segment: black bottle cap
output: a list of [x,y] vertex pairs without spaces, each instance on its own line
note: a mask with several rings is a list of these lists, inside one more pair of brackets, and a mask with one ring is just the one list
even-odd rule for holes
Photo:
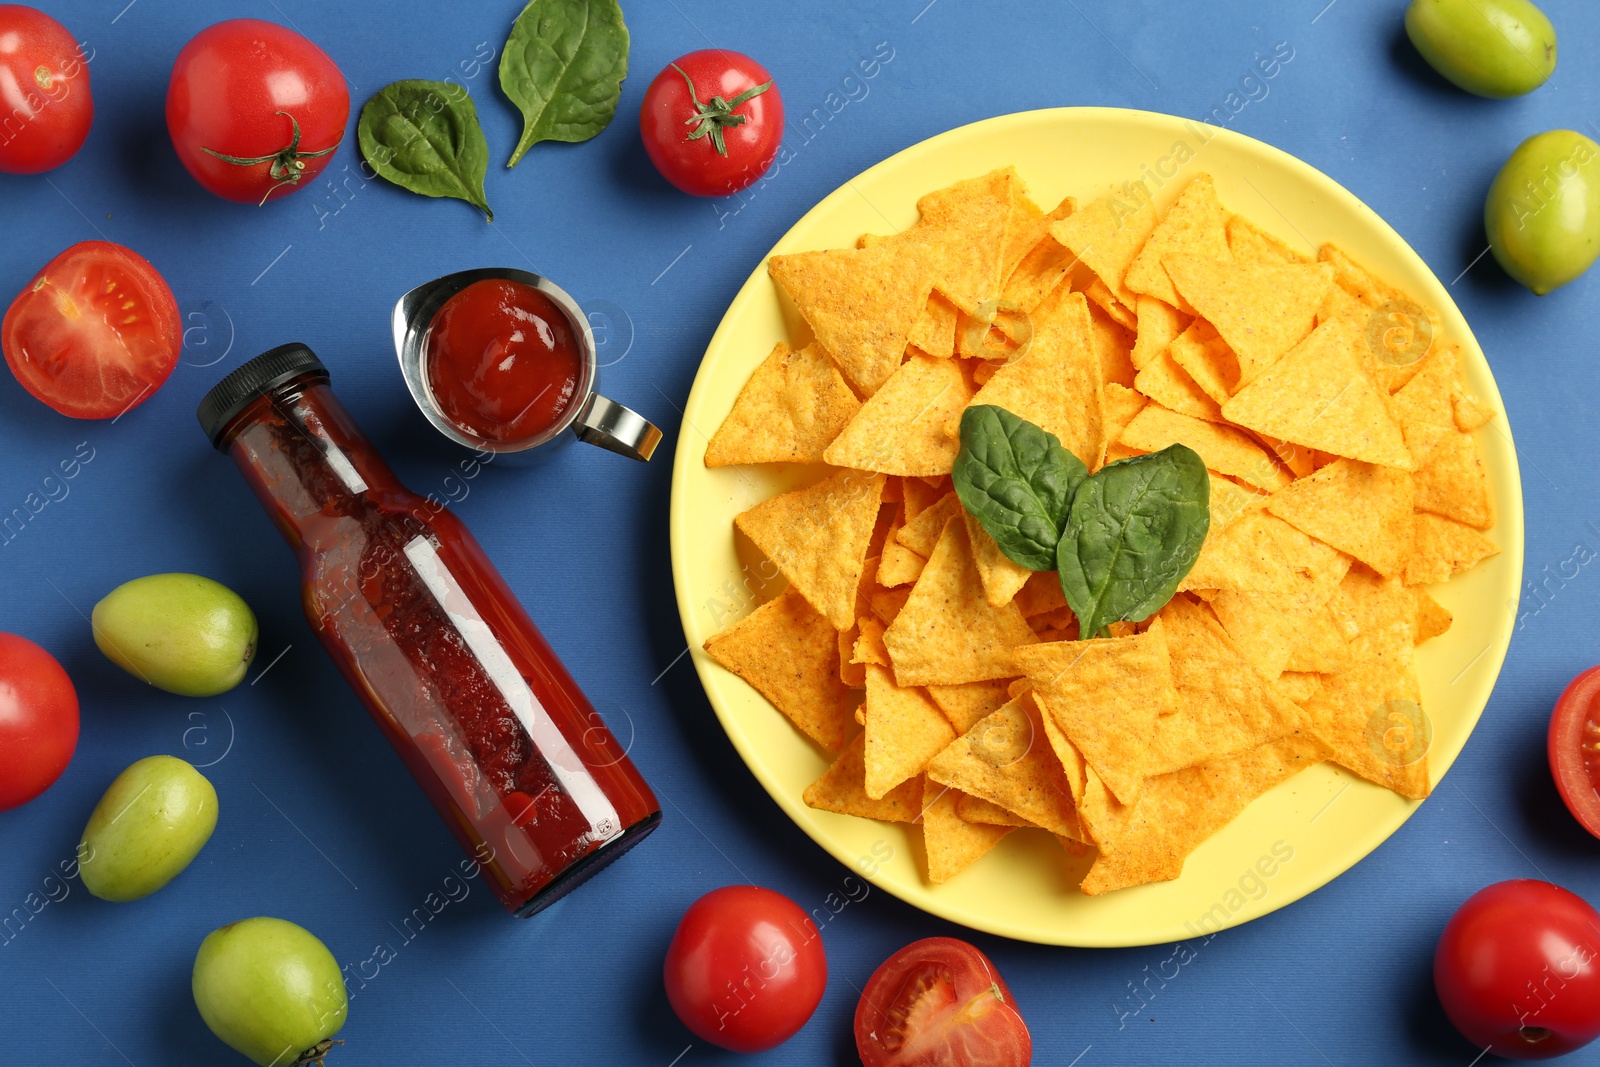
[[235,416],[257,398],[289,380],[310,372],[327,373],[326,368],[310,348],[300,343],[288,343],[266,351],[228,374],[201,401],[197,410],[198,421],[214,446],[220,448],[220,435]]

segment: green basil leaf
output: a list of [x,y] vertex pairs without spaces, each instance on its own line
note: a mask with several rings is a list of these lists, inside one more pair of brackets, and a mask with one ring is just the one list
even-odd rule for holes
[[963,505],[980,523],[1009,559],[1029,569],[1047,571],[1056,567],[1056,551],[1075,492],[1088,475],[1085,465],[1062,446],[1056,436],[1002,408],[986,405],[968,407],[962,415],[960,433],[962,445],[953,469],[953,484]]
[[450,197],[463,200],[482,210],[490,222],[494,219],[483,188],[489,150],[471,97],[459,86],[427,80],[401,80],[384,87],[363,106],[358,125],[358,139],[363,156],[379,175],[407,190],[430,197]]
[[617,0],[531,0],[515,20],[499,68],[500,87],[524,115],[524,129],[506,167],[513,167],[534,144],[544,140],[575,142],[588,140],[602,131],[612,121],[628,66],[629,35]]
[[1186,446],[1175,444],[1161,451],[1109,464],[1084,482],[1074,497],[1056,560],[1064,596],[1077,617],[1082,638],[1099,635],[1111,622],[1144,620],[1165,605],[1193,566],[1209,527],[1209,475],[1201,458]]

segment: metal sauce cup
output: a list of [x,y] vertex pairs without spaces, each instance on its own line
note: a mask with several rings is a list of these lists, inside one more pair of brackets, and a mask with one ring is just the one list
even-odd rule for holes
[[[569,428],[578,439],[637,460],[648,461],[662,438],[661,430],[632,410],[598,394],[598,363],[595,341],[586,315],[569,294],[545,277],[515,268],[484,268],[453,273],[411,289],[398,300],[391,320],[402,375],[418,408],[441,434],[468,448],[497,453],[523,453],[553,441],[566,441]],[[558,422],[533,437],[510,441],[485,438],[449,420],[433,397],[425,369],[428,335],[433,319],[445,302],[469,285],[487,279],[506,279],[535,288],[552,300],[567,317],[580,343],[582,363],[577,392]]]

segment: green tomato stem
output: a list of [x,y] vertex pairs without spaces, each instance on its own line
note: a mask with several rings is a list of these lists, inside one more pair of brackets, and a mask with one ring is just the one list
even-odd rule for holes
[[249,166],[270,163],[269,174],[274,182],[257,206],[264,205],[272,192],[285,185],[297,185],[305,168],[304,160],[318,158],[333,153],[338,148],[339,142],[326,149],[310,152],[301,152],[299,148],[301,133],[297,120],[287,112],[279,111],[274,113],[290,118],[292,133],[289,144],[274,153],[256,157],[240,157],[230,155],[202,146],[203,151],[223,161],[234,165]]
[[684,123],[696,128],[685,137],[690,141],[707,137],[719,155],[727,156],[723,128],[740,126],[747,121],[747,116],[734,114],[735,110],[751,99],[765,92],[773,86],[771,81],[746,89],[731,100],[715,95],[705,102],[699,100],[697,91],[690,76],[676,64],[672,62],[671,67],[684,78],[697,112]]

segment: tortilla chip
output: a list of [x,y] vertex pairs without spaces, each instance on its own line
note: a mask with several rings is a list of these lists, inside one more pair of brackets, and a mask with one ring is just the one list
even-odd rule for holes
[[1013,192],[1018,183],[1013,169],[1008,166],[925,195],[918,200],[919,221],[897,239],[920,242],[930,247],[935,265],[934,285],[956,308],[968,315],[977,315],[982,304],[999,299],[1003,280],[1002,259],[1007,229],[1013,208]]
[[897,541],[897,535],[902,530],[901,515],[897,514],[895,521],[891,526],[882,549],[876,577],[879,584],[886,588],[911,584],[915,581],[925,563],[925,558]]
[[998,826],[1022,827],[1034,825],[1021,817],[996,804],[978,797],[958,793],[956,807],[957,815],[966,822]]
[[1203,320],[1197,320],[1171,342],[1167,354],[1207,396],[1217,406],[1227,401],[1239,382],[1240,371],[1237,357],[1211,326]]
[[948,685],[1016,676],[1010,653],[1015,646],[1035,643],[1037,639],[1014,603],[997,607],[987,604],[964,522],[954,519],[948,522],[905,606],[890,625],[884,640],[894,664],[895,676],[902,685]]
[[1125,327],[1099,308],[1091,304],[1089,310],[1091,346],[1096,355],[1102,382],[1132,386],[1137,371],[1131,361],[1131,350],[1134,344],[1134,335],[1131,327]]
[[1305,534],[1264,509],[1249,508],[1242,513],[1213,539],[1209,534],[1195,565],[1178,589],[1230,589],[1246,591],[1313,595],[1316,589],[1335,587],[1350,568],[1351,557]]
[[1244,433],[1230,426],[1221,425],[1178,413],[1157,405],[1150,405],[1139,412],[1123,430],[1119,440],[1128,447],[1143,452],[1157,452],[1175,443],[1182,443],[1196,452],[1212,472],[1236,477],[1253,486],[1272,491],[1289,484],[1290,478],[1277,459]]
[[1464,433],[1471,433],[1493,418],[1495,412],[1482,401],[1466,389],[1458,379],[1456,389],[1452,395],[1454,416],[1458,428]]
[[1095,274],[1123,305],[1132,308],[1136,302],[1136,294],[1123,284],[1124,275],[1154,228],[1156,220],[1153,204],[1143,183],[1134,183],[1083,206],[1064,219],[1053,223],[1050,231],[1055,240],[1068,249]]
[[1184,415],[1213,422],[1223,422],[1219,404],[1174,360],[1172,346],[1157,355],[1135,376],[1134,387],[1160,406]]
[[858,635],[853,642],[850,658],[851,662],[858,665],[875,665],[885,667],[891,666],[887,651],[883,644],[882,638],[887,626],[883,622],[872,616],[864,616],[858,620]]
[[[1372,360],[1376,381],[1391,394],[1400,389],[1418,372],[1429,353],[1438,349],[1442,330],[1442,321],[1437,312],[1414,300],[1404,291],[1378,279],[1336,245],[1324,244],[1319,251],[1319,259],[1334,268],[1336,285],[1369,313],[1361,317],[1368,342],[1364,349]],[[1403,359],[1373,351],[1372,339],[1375,332],[1381,349],[1386,330],[1399,325],[1407,338],[1414,337],[1421,324],[1412,322],[1419,314],[1428,320],[1428,345],[1419,352],[1406,352]],[[1381,309],[1388,311],[1376,319],[1370,313]]]
[[840,249],[775,256],[769,261],[769,273],[790,298],[825,350],[834,358],[849,381],[865,396],[874,393],[900,366],[912,327],[923,311],[933,284],[932,266],[925,248],[915,243],[891,242],[864,249]]
[[1010,603],[1016,594],[1026,583],[1033,571],[1016,563],[1004,554],[993,537],[986,532],[977,518],[963,509],[963,515],[979,572],[986,601],[992,606],[1000,607]]
[[1413,590],[1416,603],[1416,612],[1414,620],[1414,644],[1421,644],[1448,631],[1453,622],[1453,614],[1441,605],[1425,590],[1419,588]]
[[1310,257],[1295,250],[1277,237],[1261,229],[1242,215],[1232,215],[1226,222],[1226,239],[1230,253],[1240,263],[1304,264],[1312,262]]
[[833,465],[907,476],[949,474],[959,450],[959,439],[949,436],[947,428],[972,398],[973,391],[957,361],[913,355],[864,404],[824,454],[825,461]]
[[1325,599],[1319,601],[1314,594],[1218,590],[1206,600],[1235,648],[1265,677],[1273,680],[1286,670],[1296,649],[1304,643],[1307,628],[1326,618]]
[[1269,494],[1253,489],[1246,488],[1226,478],[1214,476],[1210,478],[1209,508],[1210,520],[1210,532],[1218,531],[1247,510],[1260,505],[1272,498]]
[[1076,208],[1075,198],[1065,198],[1040,221],[1040,237],[1012,268],[1003,287],[1002,302],[1030,312],[1063,281],[1077,261],[1076,256],[1050,235],[1050,225],[1069,216]]
[[1496,523],[1495,509],[1477,441],[1472,434],[1457,432],[1445,436],[1436,443],[1414,475],[1415,506],[1418,510],[1432,512],[1480,529],[1488,529]]
[[929,880],[935,884],[941,884],[963,871],[1013,831],[1012,827],[967,822],[959,817],[957,791],[927,781],[924,786],[922,819]]
[[[946,483],[948,479],[936,479],[939,485],[931,484],[928,480],[921,478],[901,479],[904,508],[904,519],[907,524],[916,520],[921,513],[936,503],[951,491],[951,486]],[[933,536],[936,540],[937,530]]]
[[865,791],[865,733],[857,733],[852,741],[844,747],[824,774],[804,791],[803,800],[810,807],[842,814],[893,822],[915,823],[921,816],[923,782],[920,776],[909,779],[880,798],[870,798]]
[[1330,604],[1326,604],[1304,621],[1299,641],[1291,650],[1289,658],[1285,664],[1285,674],[1300,672],[1330,673],[1341,668],[1349,656],[1348,640]]
[[1399,575],[1410,555],[1414,476],[1395,469],[1341,458],[1274,494],[1266,504],[1267,509],[1300,530],[1356,558],[1383,575]]
[[1426,463],[1433,452],[1441,443],[1461,432],[1455,422],[1453,394],[1456,386],[1456,362],[1453,348],[1445,347],[1437,350],[1424,361],[1418,371],[1406,385],[1393,395],[1393,410],[1402,430],[1408,448],[1419,465]]
[[1446,580],[1455,572],[1471,568],[1483,559],[1499,553],[1498,547],[1474,528],[1444,517],[1425,512],[1416,512],[1413,517],[1413,548],[1405,569],[1404,580],[1407,585],[1429,584]]
[[921,773],[925,764],[956,737],[947,719],[921,688],[897,686],[888,668],[870,664],[866,668],[866,696],[862,706],[865,729],[865,788],[868,796],[877,800],[904,781]]
[[[971,404],[1000,406],[1058,436],[1063,446],[1092,467],[1097,464],[1104,446],[1103,395],[1098,358],[1092,347],[1089,311],[1082,295],[1059,287],[1033,313],[1034,334],[1027,350],[996,372],[971,399]],[[958,433],[959,413],[949,429]]]
[[848,629],[855,621],[855,595],[862,573],[866,550],[876,522],[884,477],[843,469],[815,485],[773,497],[737,515],[734,522],[775,565],[794,587],[838,629]]
[[1139,296],[1136,310],[1137,320],[1135,343],[1129,357],[1136,370],[1141,370],[1170,345],[1186,328],[1185,317],[1173,306],[1153,297]]
[[1146,771],[1157,717],[1173,709],[1177,701],[1166,640],[1159,626],[1135,636],[1042,644],[1014,650],[1015,662],[1032,684],[1042,712],[1051,716],[1119,800],[1128,804],[1137,799]]
[[1312,332],[1316,312],[1332,282],[1332,269],[1324,264],[1293,264],[1262,261],[1247,263],[1186,255],[1167,255],[1162,262],[1177,291],[1214,327],[1238,357],[1242,383],[1247,385]]
[[960,517],[965,513],[957,495],[953,492],[947,492],[932,506],[924,509],[915,519],[898,532],[897,541],[903,546],[924,557],[931,556],[946,525],[951,519]]
[[1163,256],[1186,255],[1208,259],[1226,260],[1230,256],[1225,229],[1228,216],[1217,197],[1210,174],[1201,173],[1192,178],[1172,206],[1156,226],[1127,271],[1124,284],[1133,292],[1158,299],[1191,315],[1195,311],[1177,292],[1161,262]]
[[1361,339],[1349,320],[1331,320],[1319,326],[1272,367],[1244,386],[1223,408],[1223,414],[1233,422],[1253,430],[1344,457],[1409,470],[1416,468],[1399,426],[1390,413],[1387,397],[1373,382],[1353,351]]
[[1092,311],[1108,319],[1113,323],[1131,331],[1136,325],[1136,316],[1129,306],[1123,305],[1102,280],[1097,277],[1081,290],[1090,304]]
[[1102,850],[1080,885],[1084,894],[1095,895],[1140,884],[1175,879],[1181,875],[1186,857],[1263,793],[1324,758],[1322,747],[1309,737],[1294,735],[1226,759],[1212,761],[1152,779],[1118,837],[1114,851]]
[[1026,619],[1038,616],[1060,609],[1067,609],[1067,604],[1060,585],[1058,572],[1053,571],[1031,572],[1028,580],[1016,596],[1014,601]]
[[1411,595],[1397,579],[1383,579],[1363,570],[1353,570],[1341,588],[1360,617],[1361,633],[1352,644],[1352,657],[1340,671],[1325,676],[1323,685],[1304,705],[1312,733],[1329,747],[1331,760],[1353,773],[1410,798],[1425,798],[1431,790],[1427,756],[1431,734],[1421,707],[1421,694],[1414,667],[1414,631],[1415,605]]
[[1010,700],[1009,680],[1001,679],[950,685],[931,685],[927,687],[929,694],[951,722],[958,734],[964,734],[976,724]]
[[1074,836],[1080,835],[1078,819],[1062,765],[1045,738],[1039,711],[1029,694],[1024,694],[988,716],[934,757],[925,767],[929,780],[992,802],[1053,833]]
[[703,647],[712,659],[750,684],[811,739],[829,751],[839,750],[853,728],[853,699],[839,678],[838,651],[832,625],[791,588],[705,642]]
[[1296,704],[1302,704],[1322,687],[1322,677],[1320,673],[1286,671],[1278,676],[1274,683],[1279,693]]
[[821,463],[824,450],[857,412],[861,404],[823,349],[815,343],[795,353],[781,341],[752,375],[736,399],[732,409],[708,443],[703,461],[709,468],[735,464],[777,462]]
[[921,314],[913,325],[908,338],[908,345],[925,355],[936,358],[950,358],[955,354],[956,332],[960,311],[942,293],[935,291],[929,297]]

